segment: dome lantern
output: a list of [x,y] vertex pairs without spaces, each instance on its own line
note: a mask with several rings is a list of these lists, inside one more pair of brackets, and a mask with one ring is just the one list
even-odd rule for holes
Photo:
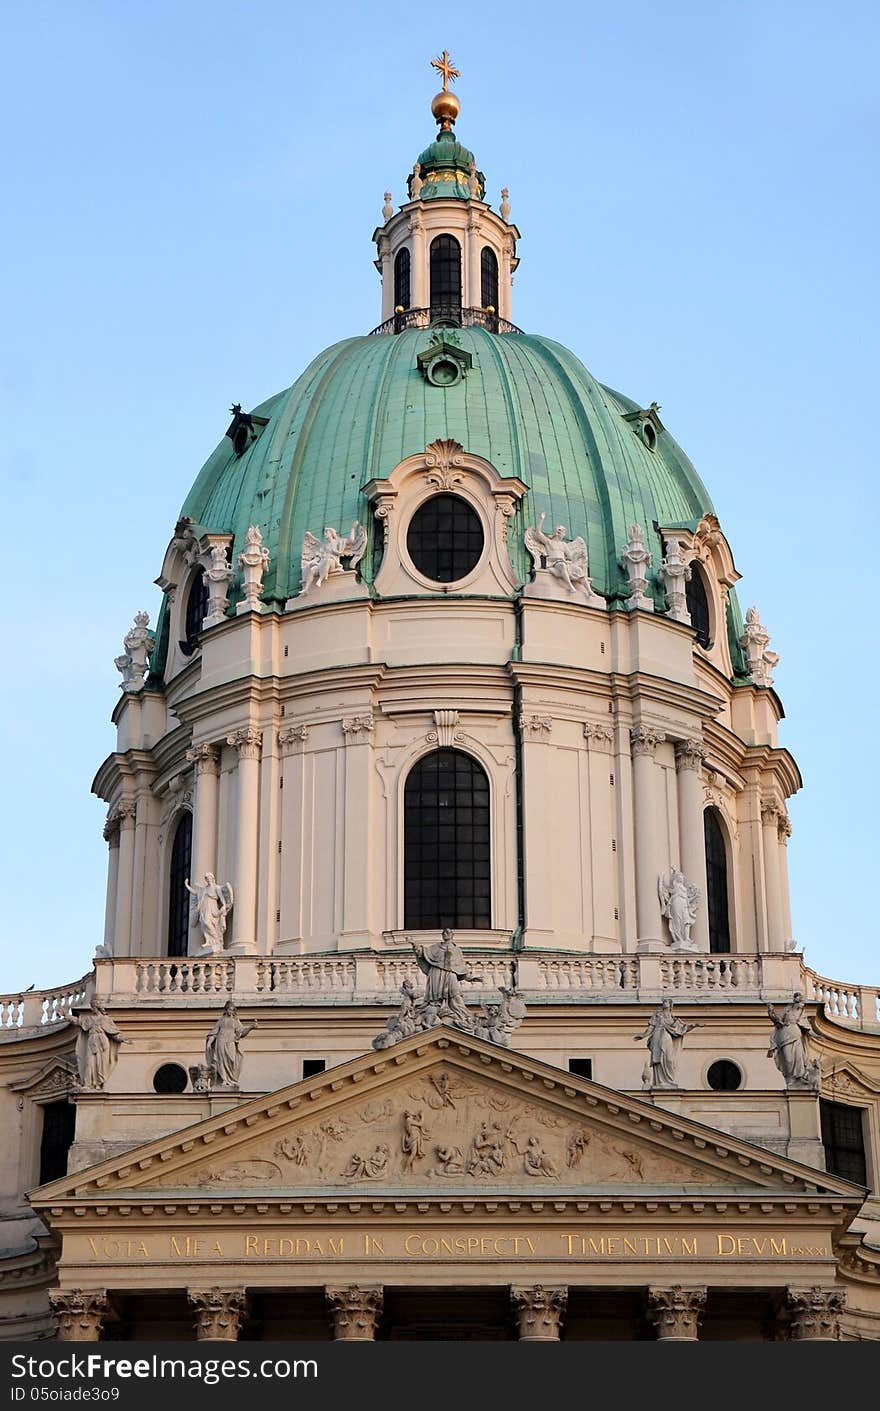
[[486,199],[486,180],[473,153],[459,141],[453,128],[462,106],[448,84],[459,76],[446,51],[430,63],[443,77],[443,89],[432,99],[431,110],[440,128],[434,140],[422,151],[407,178],[407,202],[374,233],[379,255],[376,263],[383,280],[382,318],[388,332],[431,325],[451,326],[476,323],[498,333],[510,322],[512,275],[517,266],[516,245],[519,232],[509,221],[509,206],[503,193],[501,215],[494,213]]

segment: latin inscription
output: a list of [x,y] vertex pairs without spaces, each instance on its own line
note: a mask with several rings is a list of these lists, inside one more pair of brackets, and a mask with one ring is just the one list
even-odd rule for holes
[[477,1233],[459,1230],[397,1228],[379,1233],[358,1230],[275,1233],[233,1231],[219,1236],[181,1232],[142,1237],[87,1236],[88,1255],[95,1261],[111,1263],[242,1260],[268,1263],[384,1259],[423,1261],[569,1260],[576,1262],[643,1260],[770,1260],[832,1257],[826,1237],[818,1232],[787,1233],[733,1232],[707,1229],[668,1232],[553,1229]]

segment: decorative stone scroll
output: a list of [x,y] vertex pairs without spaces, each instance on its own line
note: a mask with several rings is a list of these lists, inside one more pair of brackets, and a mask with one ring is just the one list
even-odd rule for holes
[[245,1288],[225,1289],[216,1286],[204,1289],[189,1289],[186,1294],[194,1316],[197,1340],[228,1341],[238,1340],[246,1309],[246,1292]]
[[236,605],[236,614],[240,615],[252,611],[259,612],[264,609],[260,601],[263,577],[270,563],[270,556],[262,541],[262,532],[259,526],[252,525],[247,529],[246,548],[238,557],[238,565],[244,576],[243,585],[244,598]]
[[648,1317],[655,1324],[657,1340],[694,1341],[698,1339],[699,1321],[706,1305],[707,1291],[705,1287],[688,1288],[680,1285],[674,1285],[668,1288],[651,1287],[648,1291]]
[[648,595],[647,569],[653,564],[653,556],[646,548],[644,542],[644,533],[640,525],[634,524],[629,527],[629,540],[621,552],[621,564],[627,574],[629,594],[626,606],[629,610],[639,609],[650,612],[654,611],[653,599]]
[[567,1287],[546,1287],[541,1284],[530,1287],[511,1287],[510,1294],[520,1341],[559,1341],[560,1329],[566,1307],[568,1291]]
[[331,1322],[334,1340],[371,1341],[375,1339],[377,1325],[382,1312],[384,1293],[382,1287],[326,1287],[325,1296],[330,1306]]
[[96,1342],[100,1339],[103,1324],[109,1310],[109,1301],[105,1291],[85,1291],[77,1289],[49,1290],[49,1303],[58,1320],[58,1340],[69,1341]]
[[426,736],[426,743],[434,744],[441,748],[450,748],[461,741],[462,737],[459,727],[459,714],[457,710],[446,709],[433,711],[434,729],[428,732]]
[[122,675],[121,688],[125,693],[139,692],[143,687],[149,666],[149,658],[155,647],[155,637],[148,631],[149,615],[146,611],[140,611],[135,614],[133,626],[124,637],[124,653],[115,659],[115,665]]
[[840,1340],[840,1318],[845,1308],[846,1298],[845,1290],[832,1287],[812,1286],[807,1288],[788,1288],[787,1293],[787,1302],[790,1318],[790,1340]]

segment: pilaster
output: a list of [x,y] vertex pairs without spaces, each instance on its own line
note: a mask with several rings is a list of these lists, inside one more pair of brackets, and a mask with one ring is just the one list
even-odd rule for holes
[[311,727],[303,722],[283,725],[278,734],[278,743],[282,752],[281,767],[284,786],[281,791],[280,834],[284,863],[280,873],[280,917],[279,948],[281,953],[301,950],[303,944],[309,881],[306,873],[304,852],[305,838],[305,815],[306,751]]
[[761,828],[766,892],[767,934],[768,950],[773,951],[783,951],[784,945],[778,830],[781,813],[780,801],[776,798],[764,799],[761,804]]
[[527,947],[553,945],[555,936],[553,898],[554,877],[552,829],[547,824],[553,813],[546,751],[552,737],[553,721],[551,716],[524,705],[519,724],[522,741],[522,792],[524,823],[525,901],[526,924],[525,943]]
[[238,756],[233,863],[232,869],[234,894],[232,952],[247,953],[256,949],[256,918],[259,806],[259,779],[262,732],[249,724],[233,732],[227,738],[227,744],[236,750]]
[[132,907],[134,872],[135,836],[137,805],[133,798],[124,798],[116,807],[114,814],[119,826],[119,853],[114,930],[113,954],[122,957],[131,955],[131,941]]
[[704,805],[701,775],[705,752],[701,744],[692,738],[675,742],[675,757],[677,780],[681,869],[688,883],[695,885],[699,890],[696,919],[690,936],[699,951],[709,952],[709,940],[707,882],[703,809]]
[[[193,807],[193,831],[190,881],[194,884],[203,885],[207,872],[216,875],[220,760],[220,747],[211,743],[203,742],[194,746],[187,752],[186,759],[194,767],[195,783]],[[198,951],[201,942],[201,937],[197,929],[193,936]]]
[[630,731],[633,770],[636,888],[639,949],[660,946],[663,942],[663,936],[658,885],[659,876],[668,869],[669,861],[662,855],[658,821],[666,807],[660,771],[655,762],[656,749],[666,738],[662,732],[644,725],[639,725]]
[[357,946],[368,948],[371,942],[370,905],[372,879],[371,848],[374,832],[370,824],[372,785],[372,740],[375,724],[372,711],[366,710],[358,714],[342,717],[341,726],[344,742],[344,800],[342,822],[344,841],[341,857],[343,872],[343,906],[341,939],[347,950]]
[[613,865],[612,842],[614,835],[614,804],[612,778],[614,774],[614,727],[607,722],[586,722],[583,727],[587,753],[588,795],[590,844],[588,865],[591,873],[593,948],[599,953],[612,953],[621,950],[619,918],[615,916],[617,892],[616,869]]

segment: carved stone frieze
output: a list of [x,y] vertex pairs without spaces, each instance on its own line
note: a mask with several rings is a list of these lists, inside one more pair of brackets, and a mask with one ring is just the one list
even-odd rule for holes
[[349,1103],[331,1116],[301,1120],[285,1132],[237,1146],[225,1163],[215,1155],[182,1174],[169,1173],[169,1184],[181,1186],[244,1186],[297,1188],[316,1185],[345,1188],[357,1185],[422,1186],[431,1179],[450,1178],[460,1185],[513,1184],[524,1187],[563,1185],[705,1183],[713,1178],[674,1151],[650,1147],[542,1103],[504,1091],[490,1082],[474,1080],[443,1067],[395,1086],[390,1094]]
[[787,1293],[787,1304],[790,1320],[790,1336],[792,1340],[840,1340],[840,1318],[845,1309],[846,1299],[846,1290],[833,1287],[812,1286],[805,1288],[788,1288]]
[[246,1308],[246,1292],[244,1288],[227,1289],[216,1287],[201,1289],[188,1289],[187,1297],[193,1313],[198,1340],[238,1340]]
[[97,1342],[100,1338],[103,1324],[109,1310],[109,1303],[106,1291],[84,1291],[79,1289],[49,1290],[50,1305],[58,1320],[58,1340],[70,1341]]
[[325,1293],[330,1309],[334,1340],[371,1341],[375,1339],[376,1329],[383,1308],[383,1289],[379,1287],[347,1286],[343,1287],[326,1287]]
[[690,1288],[679,1285],[674,1285],[668,1288],[652,1287],[648,1289],[648,1317],[655,1324],[657,1340],[695,1341],[698,1337],[699,1321],[705,1307],[707,1292],[705,1287]]
[[511,1287],[510,1294],[520,1341],[559,1341],[560,1329],[566,1307],[568,1291],[567,1287],[546,1287],[541,1284],[528,1287]]

